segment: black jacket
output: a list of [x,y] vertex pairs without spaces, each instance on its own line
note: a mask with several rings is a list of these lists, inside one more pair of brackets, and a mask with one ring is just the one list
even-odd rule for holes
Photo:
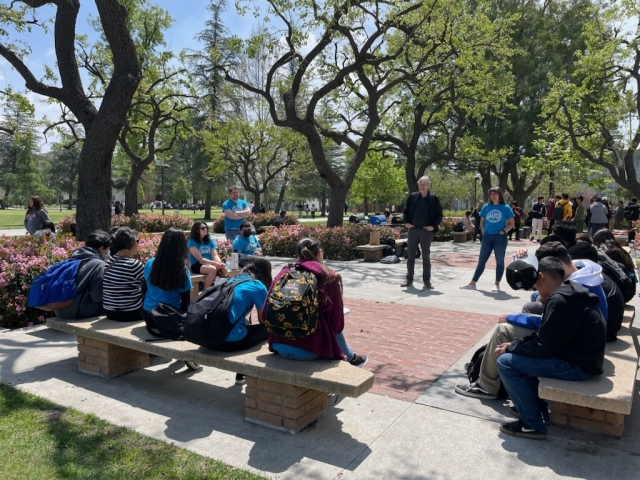
[[[438,231],[438,226],[441,222],[443,217],[442,208],[438,197],[429,191],[426,197],[429,204],[429,217],[425,226],[432,226],[434,233]],[[420,192],[413,192],[408,196],[404,212],[405,223],[414,223],[412,216],[414,212],[416,204],[420,196]]]
[[525,356],[541,358],[550,357],[557,357],[579,367],[588,374],[599,375],[603,373],[603,366],[606,336],[606,328],[604,319],[597,306],[599,301],[597,296],[591,293],[584,287],[574,282],[568,281],[559,287],[549,298],[545,305],[541,326],[538,331],[526,337],[516,339],[506,348],[507,352]]
[[545,217],[546,213],[546,207],[544,203],[540,204],[536,202],[532,207],[531,211],[532,217],[532,218],[537,219],[541,219]]

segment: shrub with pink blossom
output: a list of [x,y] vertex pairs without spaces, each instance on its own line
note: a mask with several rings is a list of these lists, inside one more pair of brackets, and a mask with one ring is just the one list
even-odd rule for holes
[[379,230],[381,237],[399,239],[399,229],[388,227],[375,227],[371,225],[364,225],[348,224],[340,227],[329,228],[322,226],[306,226],[302,225],[284,226],[272,230],[261,235],[260,240],[263,247],[263,251],[266,255],[286,257],[296,257],[296,244],[303,238],[309,236],[317,238],[323,247],[324,258],[334,260],[353,260],[362,257],[362,253],[357,251],[354,247],[368,243],[371,231],[375,229]]
[[[115,227],[126,226],[142,233],[163,232],[169,228],[173,227],[183,230],[190,230],[193,220],[187,217],[179,215],[141,214],[140,214],[136,214],[130,217],[123,215],[111,215],[111,227]],[[63,218],[57,225],[55,230],[60,233],[70,233],[70,224],[75,221],[75,215]]]
[[[264,226],[272,226],[275,221],[275,212],[269,212],[262,214],[252,214],[246,219],[257,228]],[[224,215],[220,215],[213,223],[213,233],[224,233]],[[298,224],[298,219],[294,216],[290,215],[286,215],[283,220],[283,225],[294,225]]]

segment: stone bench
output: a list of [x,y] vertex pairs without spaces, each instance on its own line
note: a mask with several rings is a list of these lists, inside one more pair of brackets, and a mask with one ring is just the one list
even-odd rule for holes
[[149,342],[156,339],[147,332],[144,322],[128,323],[112,321],[103,316],[82,320],[64,320],[53,317],[46,320],[49,328],[76,335],[78,342],[78,366],[81,371],[107,378],[115,377],[150,365],[149,354],[154,354],[162,357],[194,362],[202,366],[212,367],[246,375],[245,420],[286,431],[297,432],[318,418],[328,407],[328,393],[349,397],[359,397],[373,386],[375,375],[366,370],[355,367],[344,361],[326,360],[299,362],[285,359],[269,351],[266,343],[241,352],[216,352],[185,341],[162,340]]
[[200,283],[204,281],[205,276],[201,274],[195,274],[191,273],[192,288],[190,292],[190,300],[192,301],[197,297],[200,292]]
[[395,239],[395,243],[396,253],[398,257],[402,257],[405,248],[408,241],[407,239]]
[[638,356],[630,330],[635,314],[635,308],[627,305],[622,327],[619,332],[617,341],[606,344],[603,375],[597,376],[585,381],[576,382],[545,378],[540,378],[539,387],[539,397],[550,402],[551,418],[552,423],[580,430],[622,437],[624,429],[624,417],[631,413],[638,363]]
[[367,244],[355,247],[357,251],[362,251],[364,255],[364,262],[379,262],[383,255],[384,250],[387,245],[376,245]]

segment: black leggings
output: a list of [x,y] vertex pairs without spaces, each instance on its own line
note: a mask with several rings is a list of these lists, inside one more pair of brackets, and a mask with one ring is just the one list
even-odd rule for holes
[[125,322],[130,321],[135,321],[140,320],[144,318],[142,308],[137,310],[129,311],[115,311],[105,310],[106,317],[112,320]]
[[265,341],[267,338],[267,332],[263,324],[246,325],[247,331],[247,335],[241,340],[233,342],[224,342],[214,350],[220,351],[231,352],[245,350]]

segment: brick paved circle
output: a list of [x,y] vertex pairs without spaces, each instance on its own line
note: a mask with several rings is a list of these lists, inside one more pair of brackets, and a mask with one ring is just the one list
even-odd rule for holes
[[391,303],[377,302],[349,298],[345,300],[345,306],[351,309],[346,317],[345,335],[350,347],[357,353],[367,354],[370,362],[364,367],[376,374],[376,380],[371,393],[379,394],[406,401],[414,401],[476,342],[497,323],[498,316],[471,313]]

